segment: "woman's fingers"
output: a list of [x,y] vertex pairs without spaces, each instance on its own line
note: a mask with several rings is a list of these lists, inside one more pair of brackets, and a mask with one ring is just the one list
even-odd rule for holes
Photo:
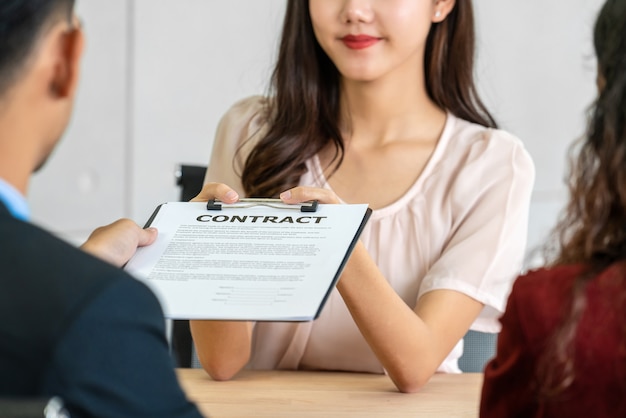
[[204,185],[200,193],[190,201],[197,202],[205,202],[211,199],[218,199],[226,203],[233,203],[239,200],[239,195],[232,188],[222,183],[211,182]]
[[299,186],[288,190],[280,194],[281,200],[286,203],[293,204],[314,200],[316,200],[320,203],[331,204],[341,203],[335,194],[335,193],[327,189],[310,187],[303,187]]

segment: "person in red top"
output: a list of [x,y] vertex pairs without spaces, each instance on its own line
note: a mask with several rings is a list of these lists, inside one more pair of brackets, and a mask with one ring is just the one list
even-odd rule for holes
[[516,280],[505,312],[501,319],[502,327],[495,356],[485,368],[480,413],[482,418],[503,417],[626,417],[626,36],[626,0],[607,0],[595,23],[594,44],[598,62],[598,96],[591,110],[587,132],[573,161],[569,185],[571,196],[563,218],[555,229],[550,266],[532,271]]

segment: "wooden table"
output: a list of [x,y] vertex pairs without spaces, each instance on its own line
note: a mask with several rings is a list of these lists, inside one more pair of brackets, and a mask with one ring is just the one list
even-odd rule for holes
[[292,371],[243,371],[233,381],[215,382],[201,369],[179,369],[177,372],[182,385],[189,398],[197,404],[202,412],[213,418],[240,417],[380,417],[394,418],[399,417],[443,417],[448,418],[477,417],[482,379],[482,373],[453,374],[436,374],[420,392],[412,394],[400,394],[387,376],[370,374]]

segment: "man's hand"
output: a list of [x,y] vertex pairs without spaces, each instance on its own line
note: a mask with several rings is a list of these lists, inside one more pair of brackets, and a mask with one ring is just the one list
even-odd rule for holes
[[146,246],[152,244],[155,240],[158,234],[157,230],[154,228],[143,229],[130,219],[121,219],[111,224],[95,229],[91,234],[87,240],[81,247],[82,250],[93,255],[118,267],[122,267],[136,252],[137,247]]

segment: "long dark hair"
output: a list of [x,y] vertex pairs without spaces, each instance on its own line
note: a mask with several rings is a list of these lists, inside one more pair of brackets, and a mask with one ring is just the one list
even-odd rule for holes
[[[553,265],[583,264],[585,270],[575,279],[570,304],[566,308],[565,319],[555,333],[538,369],[540,392],[543,397],[553,397],[565,389],[574,381],[573,343],[580,318],[585,307],[585,289],[588,282],[608,267],[626,259],[626,37],[626,0],[608,0],[601,9],[594,27],[594,47],[598,62],[598,96],[590,110],[586,136],[570,149],[571,160],[568,186],[570,194],[570,200],[554,232],[555,243],[551,248],[556,255]],[[626,271],[616,266],[616,274],[624,279]],[[622,286],[624,293],[621,298],[626,298],[626,286]]]
[[[340,97],[340,73],[318,43],[313,32],[308,0],[288,0],[277,61],[272,78],[272,93],[264,113],[270,128],[247,157],[242,173],[242,183],[247,196],[270,197],[297,185],[301,176],[306,170],[305,162],[324,148],[327,144],[332,143],[336,150],[333,162],[337,168],[343,159],[344,145],[339,129]],[[425,52],[425,75],[428,94],[436,105],[460,118],[489,127],[496,127],[496,123],[478,96],[473,79],[474,47],[475,40],[473,11],[470,0],[457,1],[454,8],[444,21],[432,25],[427,40]]]

